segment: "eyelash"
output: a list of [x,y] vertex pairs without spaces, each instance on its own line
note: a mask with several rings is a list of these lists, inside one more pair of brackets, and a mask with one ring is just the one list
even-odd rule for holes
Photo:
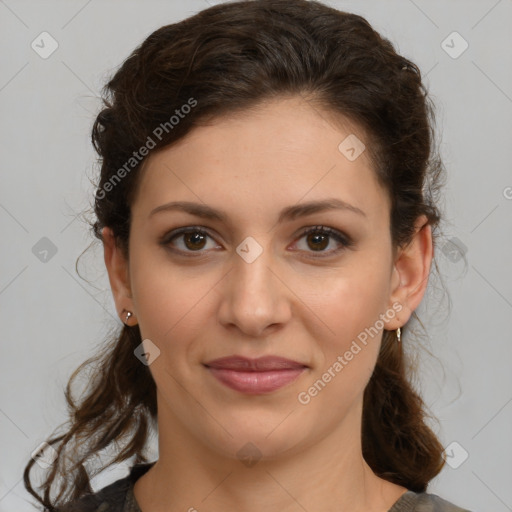
[[[299,235],[298,240],[310,234],[318,234],[330,237],[334,239],[342,245],[342,247],[334,250],[326,251],[318,251],[312,258],[323,258],[331,256],[353,246],[354,242],[346,235],[332,228],[320,225],[311,227],[305,230]],[[189,233],[197,233],[214,239],[202,226],[187,226],[172,231],[164,235],[160,240],[160,244],[168,248],[170,243],[181,235]],[[169,248],[187,257],[197,257],[202,255],[203,250],[193,251],[182,251],[181,249]],[[309,251],[314,254],[316,251]]]

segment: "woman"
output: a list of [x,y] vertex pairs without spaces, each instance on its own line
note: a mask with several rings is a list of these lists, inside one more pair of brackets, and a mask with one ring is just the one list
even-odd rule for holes
[[[24,473],[26,487],[48,510],[150,512],[189,510],[290,511],[294,510],[409,511],[460,511],[464,510],[425,490],[444,465],[442,445],[425,422],[424,403],[411,384],[401,338],[426,291],[440,216],[435,200],[443,168],[433,148],[433,112],[417,66],[400,55],[362,17],[303,0],[258,0],[218,5],[153,33],[135,50],[107,84],[105,104],[93,127],[93,142],[101,158],[101,175],[96,194],[94,233],[103,242],[105,260],[116,308],[125,326],[99,358],[85,397],[73,399],[69,382],[66,394],[72,413],[68,432],[49,440],[51,462],[41,497],[30,486],[31,459]],[[85,464],[105,450],[115,451],[108,465],[134,457],[130,475],[93,493]],[[152,426],[158,430],[158,460],[149,462],[145,452]],[[62,484],[56,497],[50,493],[61,476]]]

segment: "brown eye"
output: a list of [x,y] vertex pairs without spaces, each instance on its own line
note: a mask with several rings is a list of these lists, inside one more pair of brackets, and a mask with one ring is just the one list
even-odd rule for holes
[[[319,226],[315,226],[303,232],[300,238],[305,238],[305,249],[299,248],[307,253],[318,253],[317,257],[331,256],[353,245],[352,241],[349,237],[334,229],[329,227]],[[331,245],[334,240],[334,245],[338,244],[338,248],[334,248],[330,250],[324,250]]]
[[[163,237],[160,243],[164,246],[170,249],[188,256],[199,256],[208,251],[208,239],[213,240],[213,238],[205,231],[199,227],[189,226],[175,230]],[[212,243],[210,248],[218,247],[216,244]]]
[[311,244],[310,246],[314,251],[320,250],[320,251],[324,249],[328,246],[329,242],[329,237],[323,234],[308,234],[307,237],[307,241]]
[[183,233],[183,239],[186,247],[192,250],[199,250],[204,248],[205,241],[207,235],[205,235],[196,231],[191,232]]
[[[346,235],[332,228],[321,226],[315,226],[304,231],[299,239],[305,239],[304,247],[299,247],[299,250],[306,253],[316,253],[313,257],[325,257],[334,255],[341,251],[354,245],[352,240]],[[188,226],[173,231],[164,236],[161,240],[161,245],[185,256],[202,256],[210,249],[221,247],[214,244],[208,248],[208,238],[214,242],[213,237],[201,227]],[[325,250],[332,245],[335,247],[329,250]]]

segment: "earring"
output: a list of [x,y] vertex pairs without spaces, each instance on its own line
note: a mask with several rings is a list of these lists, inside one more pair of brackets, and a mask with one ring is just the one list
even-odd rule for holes
[[[133,316],[133,313],[129,311],[127,311],[126,314],[125,320],[124,324],[128,326],[127,321],[128,323],[129,319]],[[126,311],[125,309],[124,311]]]
[[397,328],[396,332],[397,338],[397,342],[400,343],[401,341],[401,328],[399,328],[401,327]]

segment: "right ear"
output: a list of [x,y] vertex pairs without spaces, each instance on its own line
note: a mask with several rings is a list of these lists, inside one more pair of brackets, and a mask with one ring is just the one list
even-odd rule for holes
[[112,292],[118,314],[124,323],[125,312],[130,311],[136,317],[133,303],[129,275],[129,267],[128,262],[123,253],[116,243],[112,229],[105,226],[102,230],[102,235],[104,250],[104,259],[108,274]]

